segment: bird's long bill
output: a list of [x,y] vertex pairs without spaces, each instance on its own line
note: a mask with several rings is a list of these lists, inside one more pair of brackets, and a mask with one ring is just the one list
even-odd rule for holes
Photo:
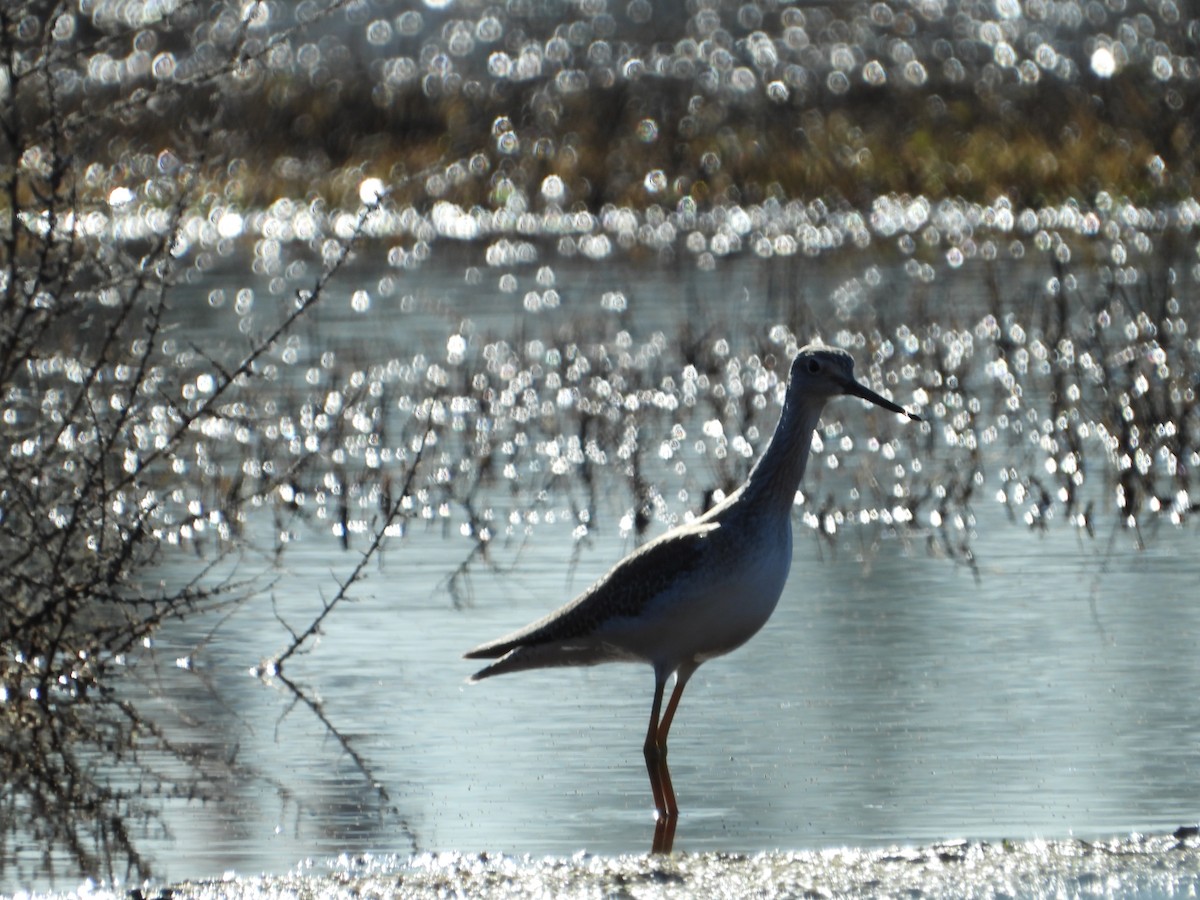
[[905,415],[914,420],[921,421],[920,417],[878,394],[869,388],[853,379],[847,379],[844,383],[844,387],[847,393],[857,396],[893,412]]

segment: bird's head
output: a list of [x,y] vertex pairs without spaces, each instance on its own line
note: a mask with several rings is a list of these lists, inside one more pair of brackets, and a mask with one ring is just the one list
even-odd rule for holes
[[789,376],[788,401],[806,398],[818,399],[822,402],[834,396],[847,394],[859,397],[891,411],[905,415],[914,420],[920,421],[920,417],[878,394],[855,379],[853,358],[844,350],[819,344],[810,344],[800,349],[792,363]]

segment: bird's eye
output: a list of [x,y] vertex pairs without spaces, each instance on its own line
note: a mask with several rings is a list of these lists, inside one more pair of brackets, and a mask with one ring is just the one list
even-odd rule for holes
[[821,367],[820,362],[816,359],[809,359],[806,366],[808,373],[814,375],[821,371]]

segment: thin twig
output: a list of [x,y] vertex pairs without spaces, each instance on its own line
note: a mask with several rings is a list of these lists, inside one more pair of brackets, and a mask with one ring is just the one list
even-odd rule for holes
[[362,554],[358,563],[349,575],[339,585],[338,591],[323,607],[322,611],[312,621],[304,631],[295,636],[290,646],[280,655],[272,659],[268,668],[276,674],[282,673],[284,663],[294,655],[313,636],[318,632],[323,622],[338,604],[348,596],[350,588],[360,580],[368,564],[380,549],[392,524],[400,517],[411,489],[432,429],[432,422],[427,427],[399,494],[390,507],[382,524],[376,529],[371,542]]

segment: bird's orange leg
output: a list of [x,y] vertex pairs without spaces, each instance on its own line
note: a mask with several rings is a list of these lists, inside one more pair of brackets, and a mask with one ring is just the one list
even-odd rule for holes
[[694,666],[687,665],[680,667],[676,674],[676,679],[672,693],[666,709],[658,726],[657,743],[665,751],[669,730],[686,684],[695,670]]
[[660,777],[662,782],[664,798],[667,804],[665,814],[672,819],[678,816],[679,811],[667,764],[667,742],[670,728],[684,689],[694,670],[692,666],[685,666],[677,670],[675,683],[670,699],[658,725],[656,733],[656,743],[658,748],[660,764]]
[[676,818],[679,812],[667,764],[667,740],[672,722],[684,689],[695,668],[694,666],[683,666],[676,673],[676,679],[670,699],[660,718],[666,675],[657,671],[654,698],[644,751],[648,771],[654,796],[657,815],[669,818]]
[[[648,730],[644,748],[644,755],[655,804],[656,819],[666,815],[668,807],[662,775],[662,769],[665,762],[664,750],[658,744],[659,722],[666,677],[666,673],[655,670],[655,688]],[[675,806],[673,792],[671,798],[671,806]]]
[[675,684],[665,712],[659,717],[666,675],[656,670],[656,684],[650,724],[645,745],[645,756],[656,806],[656,822],[652,853],[671,853],[679,811],[667,763],[667,740],[671,724],[687,682],[695,669],[695,665],[687,665],[677,670]]

